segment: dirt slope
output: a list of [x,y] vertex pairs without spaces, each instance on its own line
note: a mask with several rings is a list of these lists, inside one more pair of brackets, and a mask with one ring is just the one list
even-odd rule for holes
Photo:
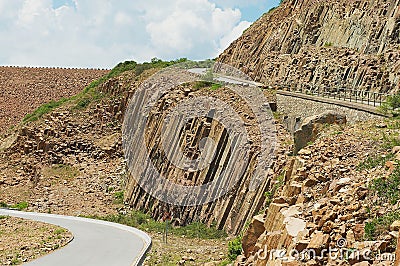
[[108,70],[71,69],[35,68],[7,67],[0,67],[0,134],[20,121],[28,113],[32,111],[42,104],[53,100],[55,101],[61,98],[71,97],[79,92],[92,81],[108,73]]

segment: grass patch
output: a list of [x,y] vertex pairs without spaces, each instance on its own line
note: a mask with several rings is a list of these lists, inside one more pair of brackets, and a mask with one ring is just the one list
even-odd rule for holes
[[194,89],[198,90],[204,88],[208,88],[212,87],[214,83],[209,81],[196,81],[193,86]]
[[212,84],[212,85],[210,89],[211,90],[217,90],[222,87],[222,85],[217,83],[216,83]]
[[260,211],[260,213],[261,213],[265,212],[266,208],[268,208],[270,204],[271,204],[276,193],[280,188],[284,185],[285,171],[282,171],[277,177],[270,191],[265,192],[264,195],[266,199],[265,200],[265,208]]
[[394,205],[399,201],[400,197],[400,167],[396,167],[394,171],[387,177],[383,177],[372,180],[371,184],[370,185],[370,190],[375,191],[381,200],[387,201],[391,204]]
[[[103,220],[116,223],[122,224],[140,229],[141,230],[149,232],[162,233],[164,232],[166,225],[164,222],[155,221],[151,216],[142,212],[138,211],[132,211],[131,213],[124,215],[120,214],[116,215],[108,215],[104,217],[94,216],[90,216],[86,218],[89,218]],[[168,232],[174,235],[179,236],[184,236],[188,238],[213,239],[219,239],[227,237],[226,232],[217,229],[213,226],[208,228],[205,224],[195,222],[186,226],[177,227],[169,225]]]
[[135,72],[136,76],[140,75],[142,73],[146,70],[154,68],[164,68],[177,64],[184,63],[188,61],[187,58],[183,58],[175,60],[169,61],[164,61],[157,58],[154,58],[150,61],[152,62],[145,62],[141,64],[137,64],[137,65],[135,68]]
[[386,214],[383,216],[372,219],[371,222],[366,223],[365,228],[365,236],[364,236],[366,240],[375,240],[379,235],[389,231],[390,229],[390,225],[397,220],[400,220],[400,211],[394,211],[396,212],[391,212]]
[[396,146],[400,146],[400,139],[398,135],[399,134],[394,134],[390,136],[386,135],[388,134],[383,133],[383,139],[384,143],[382,144],[382,148],[386,150],[390,150],[394,147]]
[[383,152],[386,150],[387,154],[381,155],[376,155],[368,156],[364,161],[360,162],[356,169],[360,171],[363,170],[367,169],[372,169],[379,166],[384,166],[386,162],[394,159],[395,155],[391,152],[392,148],[396,146],[400,146],[400,139],[398,135],[393,135],[389,136],[383,132],[382,137],[383,142],[381,146],[377,148]]
[[54,234],[58,235],[57,236],[65,233],[66,231],[66,230],[62,228],[59,228],[55,230],[54,233]]
[[119,192],[115,192],[114,195],[115,201],[114,199],[114,204],[123,204],[124,198],[124,192],[122,191],[117,191]]
[[46,177],[56,177],[61,179],[64,180],[72,179],[80,175],[80,173],[78,169],[72,166],[62,164],[58,164],[48,168],[44,168],[43,171],[43,175]]
[[5,216],[0,216],[0,220],[7,219],[9,217]]
[[75,107],[72,109],[80,110],[85,109],[91,102],[91,100],[87,98],[79,100]]
[[63,98],[58,101],[52,101],[48,103],[42,105],[34,111],[31,113],[26,115],[23,119],[23,121],[24,123],[29,122],[36,121],[44,115],[59,107],[63,104],[69,100],[70,99]]
[[358,166],[355,168],[359,171],[371,169],[375,168],[379,166],[384,166],[386,162],[394,158],[394,154],[390,153],[389,154],[380,156],[376,155],[367,157],[364,161],[360,162]]
[[204,81],[198,81],[194,82],[193,87],[194,89],[199,90],[205,88],[209,88],[211,90],[217,90],[222,87],[222,85],[218,83],[215,83],[211,81],[206,81],[202,80]]
[[10,206],[10,208],[19,210],[20,211],[27,209],[29,204],[26,202],[21,202]]

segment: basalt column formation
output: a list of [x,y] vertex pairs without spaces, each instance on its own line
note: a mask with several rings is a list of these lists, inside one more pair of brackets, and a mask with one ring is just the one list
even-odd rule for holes
[[375,1],[359,0],[285,0],[278,8],[265,14],[257,21],[219,57],[219,61],[239,68],[256,80],[278,88],[287,87],[328,88],[342,88],[393,93],[400,89],[400,13],[399,0],[379,0]]

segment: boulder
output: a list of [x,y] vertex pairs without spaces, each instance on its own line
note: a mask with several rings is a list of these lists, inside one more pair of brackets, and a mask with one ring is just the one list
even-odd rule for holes
[[305,118],[299,129],[294,132],[294,141],[295,145],[294,154],[296,154],[310,142],[315,141],[322,128],[324,124],[346,124],[347,122],[346,116],[333,111],[327,111],[319,115],[312,116]]
[[329,235],[319,231],[317,231],[311,236],[311,240],[307,248],[307,249],[315,251],[316,255],[320,254],[321,250],[327,247],[329,243]]
[[259,215],[254,217],[248,229],[243,237],[242,241],[242,245],[245,257],[249,257],[255,250],[255,245],[257,241],[260,236],[265,230],[264,224],[265,222],[263,215]]

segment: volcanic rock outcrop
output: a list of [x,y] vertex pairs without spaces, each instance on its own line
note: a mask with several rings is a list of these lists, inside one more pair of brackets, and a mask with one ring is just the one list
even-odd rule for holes
[[[257,168],[262,147],[260,137],[261,133],[257,129],[257,120],[255,115],[244,100],[227,88],[212,90],[208,87],[199,89],[191,84],[181,85],[170,91],[155,104],[148,116],[145,135],[147,150],[141,149],[138,140],[144,136],[134,135],[133,150],[131,154],[125,150],[127,157],[133,157],[135,165],[142,164],[140,158],[147,155],[147,151],[152,163],[160,174],[158,178],[151,178],[139,186],[137,179],[148,177],[151,173],[150,169],[144,174],[138,170],[133,172],[128,179],[126,201],[132,206],[136,208],[149,211],[154,217],[161,218],[167,213],[172,214],[173,223],[180,225],[200,221],[232,233],[239,233],[245,222],[261,209],[266,199],[264,193],[270,190],[276,176],[273,172],[278,173],[287,152],[288,147],[282,148],[273,155],[274,161],[270,171],[261,172],[261,181],[253,191],[250,187]],[[240,148],[238,139],[232,140],[228,128],[215,117],[222,114],[222,120],[226,120],[229,113],[219,109],[211,109],[208,117],[190,119],[186,121],[181,117],[169,119],[170,112],[178,105],[190,99],[203,99],[202,97],[219,99],[224,103],[233,108],[239,115],[249,135],[251,145],[248,163],[244,157],[235,156],[235,150]],[[201,197],[211,197],[216,193],[221,193],[229,186],[224,182],[232,182],[233,177],[242,172],[236,184],[217,200],[206,204],[178,206],[163,203],[152,196],[170,192],[169,187],[161,182],[159,178],[166,178],[175,184],[183,186],[200,186],[212,183],[219,184],[215,190],[209,189]],[[184,170],[177,165],[175,160],[171,160],[169,152],[178,153],[183,152],[186,157],[195,160],[201,156],[201,141],[205,138],[213,139],[216,146],[216,152],[212,160],[205,168]],[[178,203],[182,202],[182,195],[177,193],[167,195]],[[210,106],[201,106],[213,103],[202,103],[195,109],[200,110],[209,110]],[[155,86],[150,83],[144,91],[152,95],[156,94],[151,91]],[[133,105],[135,114],[140,112],[138,101]],[[161,84],[156,86],[165,86],[169,84],[169,80],[166,76]],[[171,142],[165,143],[165,136],[173,136]],[[138,126],[139,122],[134,119],[128,123]],[[275,122],[273,127],[268,134],[275,134]],[[148,99],[141,95],[137,100]],[[184,202],[190,202],[190,199],[183,198]],[[148,194],[149,188],[154,193]],[[143,168],[149,169],[146,163]],[[281,139],[286,137],[282,134]],[[168,121],[167,125],[163,124]]]
[[286,0],[276,9],[265,14],[257,21],[219,57],[219,61],[239,68],[256,80],[271,86],[281,87],[330,88],[346,88],[362,90],[385,92],[394,92],[400,90],[400,4],[399,0],[360,1],[344,0],[333,1],[317,0]]

